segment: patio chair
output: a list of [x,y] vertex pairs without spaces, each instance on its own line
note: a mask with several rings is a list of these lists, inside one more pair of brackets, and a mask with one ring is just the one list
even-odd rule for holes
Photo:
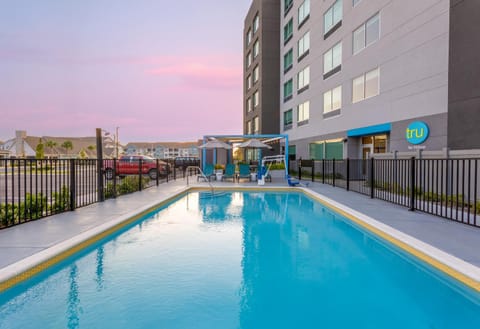
[[248,178],[249,181],[251,181],[251,177],[250,166],[247,164],[239,164],[239,173],[237,177],[237,181],[239,182],[241,178]]
[[232,179],[233,183],[234,182],[236,177],[235,172],[235,164],[227,164],[226,166],[224,175],[222,177],[222,181],[229,179]]
[[214,169],[214,165],[212,164],[205,164],[205,167],[203,172],[205,176],[199,175],[197,176],[197,180],[198,182],[200,178],[204,178],[203,179],[206,177],[208,181],[211,181],[211,178],[214,177],[215,177]]

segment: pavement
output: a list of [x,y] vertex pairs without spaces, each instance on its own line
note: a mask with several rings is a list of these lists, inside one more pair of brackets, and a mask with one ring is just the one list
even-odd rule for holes
[[[67,212],[5,229],[0,230],[0,270],[25,259],[101,226],[107,222],[132,214],[144,207],[166,199],[183,191],[188,187],[186,179],[179,179],[146,190],[77,209],[72,212]],[[397,230],[413,237],[475,266],[480,267],[480,229],[416,211],[412,212],[406,208],[353,192],[319,183],[309,183],[307,188],[370,217]],[[253,182],[237,183],[227,182],[212,182],[213,187],[250,186],[258,186]],[[286,182],[282,181],[271,183],[266,183],[264,187],[287,187]],[[189,186],[199,186],[208,187],[208,183],[197,183],[196,178],[190,178]]]

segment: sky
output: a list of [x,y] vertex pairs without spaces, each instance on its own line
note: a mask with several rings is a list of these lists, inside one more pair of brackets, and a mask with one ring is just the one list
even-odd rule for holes
[[4,141],[14,137],[16,130],[26,130],[28,135],[68,137],[95,135],[95,128],[101,128],[113,134],[118,126],[119,138],[122,143],[138,141],[190,141],[214,134],[242,134],[242,45],[243,22],[251,0],[182,0],[178,1],[152,0],[0,0],[0,140]]

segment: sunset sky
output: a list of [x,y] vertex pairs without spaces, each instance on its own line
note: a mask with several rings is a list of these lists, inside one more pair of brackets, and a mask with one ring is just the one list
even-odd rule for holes
[[179,141],[196,140],[206,134],[238,134],[242,132],[242,41],[243,21],[251,0],[188,0],[176,1],[154,0],[0,0],[0,140],[4,141],[13,137],[16,130],[26,130],[29,135],[72,136],[93,136],[97,126],[113,133],[118,125],[121,143],[135,141]]

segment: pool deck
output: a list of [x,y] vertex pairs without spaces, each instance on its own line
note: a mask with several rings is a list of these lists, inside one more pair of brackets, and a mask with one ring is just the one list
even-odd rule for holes
[[[0,270],[14,266],[16,262],[21,262],[63,243],[96,229],[109,222],[130,217],[141,209],[146,209],[154,204],[195,186],[208,187],[206,183],[194,183],[187,187],[185,179],[175,181],[142,191],[78,209],[72,212],[68,212],[5,229],[0,231]],[[309,183],[308,189],[325,196],[410,236],[428,244],[475,266],[480,268],[480,228],[476,228],[419,212],[410,212],[407,208],[399,206],[353,192],[348,192],[343,189],[317,183]],[[255,187],[257,183],[239,183],[213,182],[214,187]],[[285,182],[266,183],[264,187],[287,187]]]

